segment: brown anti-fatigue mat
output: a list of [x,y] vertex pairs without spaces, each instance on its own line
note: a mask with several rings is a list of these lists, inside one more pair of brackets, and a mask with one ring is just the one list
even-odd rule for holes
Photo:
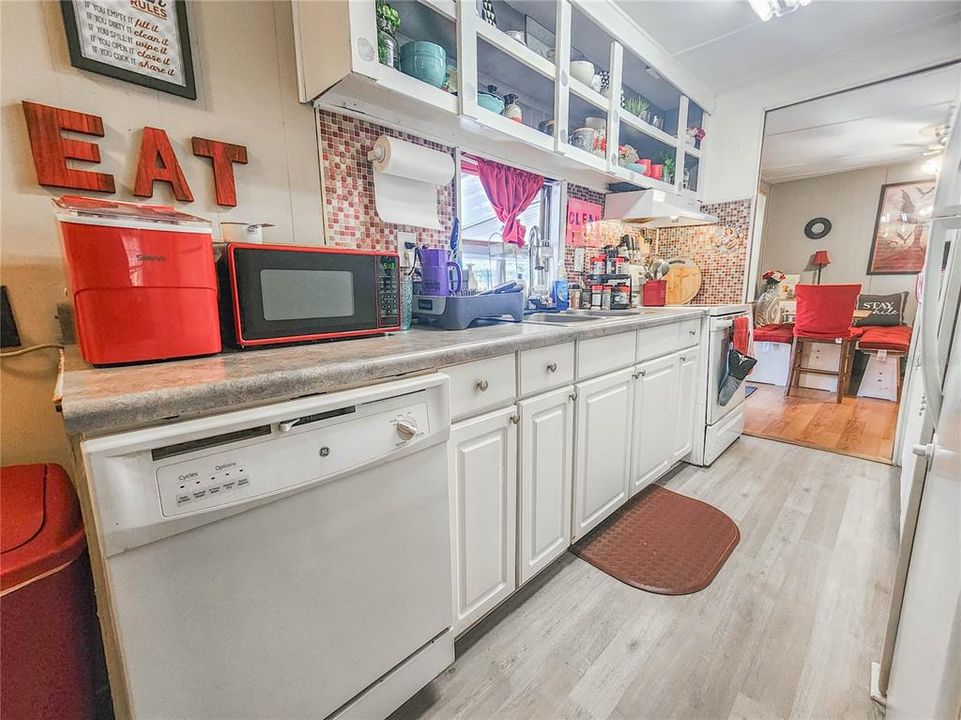
[[739,528],[726,514],[706,503],[674,492],[657,485],[651,485],[604,523],[571,548],[572,552],[604,572],[627,584],[653,593],[679,595],[697,592],[709,585],[739,541]]

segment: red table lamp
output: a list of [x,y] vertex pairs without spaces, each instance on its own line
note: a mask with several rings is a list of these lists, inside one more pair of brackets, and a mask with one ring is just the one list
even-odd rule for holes
[[811,263],[817,268],[816,284],[820,284],[821,278],[821,274],[823,267],[830,264],[828,253],[826,250],[819,250],[815,252]]

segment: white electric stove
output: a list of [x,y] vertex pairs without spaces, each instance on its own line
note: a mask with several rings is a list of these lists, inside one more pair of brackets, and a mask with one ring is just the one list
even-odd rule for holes
[[752,337],[753,333],[753,323],[750,303],[731,303],[727,304],[701,305],[696,304],[665,306],[665,310],[687,310],[694,308],[706,310],[706,314],[702,319],[701,337],[706,338],[706,345],[702,357],[707,364],[700,374],[707,379],[698,392],[696,412],[698,418],[702,420],[695,428],[694,447],[687,461],[693,464],[707,466],[714,462],[742,433],[744,428],[745,392],[743,383],[726,405],[721,405],[718,397],[721,384],[725,378],[728,352],[732,341],[734,318],[747,316]]

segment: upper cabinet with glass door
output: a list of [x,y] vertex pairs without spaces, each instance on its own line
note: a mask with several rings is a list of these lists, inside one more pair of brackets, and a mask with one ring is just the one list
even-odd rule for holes
[[512,162],[538,172],[594,186],[616,183],[699,194],[698,180],[707,141],[703,134],[714,97],[635,25],[615,3],[604,0],[362,0],[316,2],[294,0],[295,33],[301,99]]

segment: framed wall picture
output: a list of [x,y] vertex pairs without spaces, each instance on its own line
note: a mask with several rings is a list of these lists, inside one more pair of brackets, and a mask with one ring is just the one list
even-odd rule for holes
[[867,275],[894,274],[916,274],[922,269],[928,238],[928,224],[932,215],[935,185],[934,179],[882,185],[867,271]]
[[72,66],[190,99],[197,99],[185,4],[184,0],[60,0]]

